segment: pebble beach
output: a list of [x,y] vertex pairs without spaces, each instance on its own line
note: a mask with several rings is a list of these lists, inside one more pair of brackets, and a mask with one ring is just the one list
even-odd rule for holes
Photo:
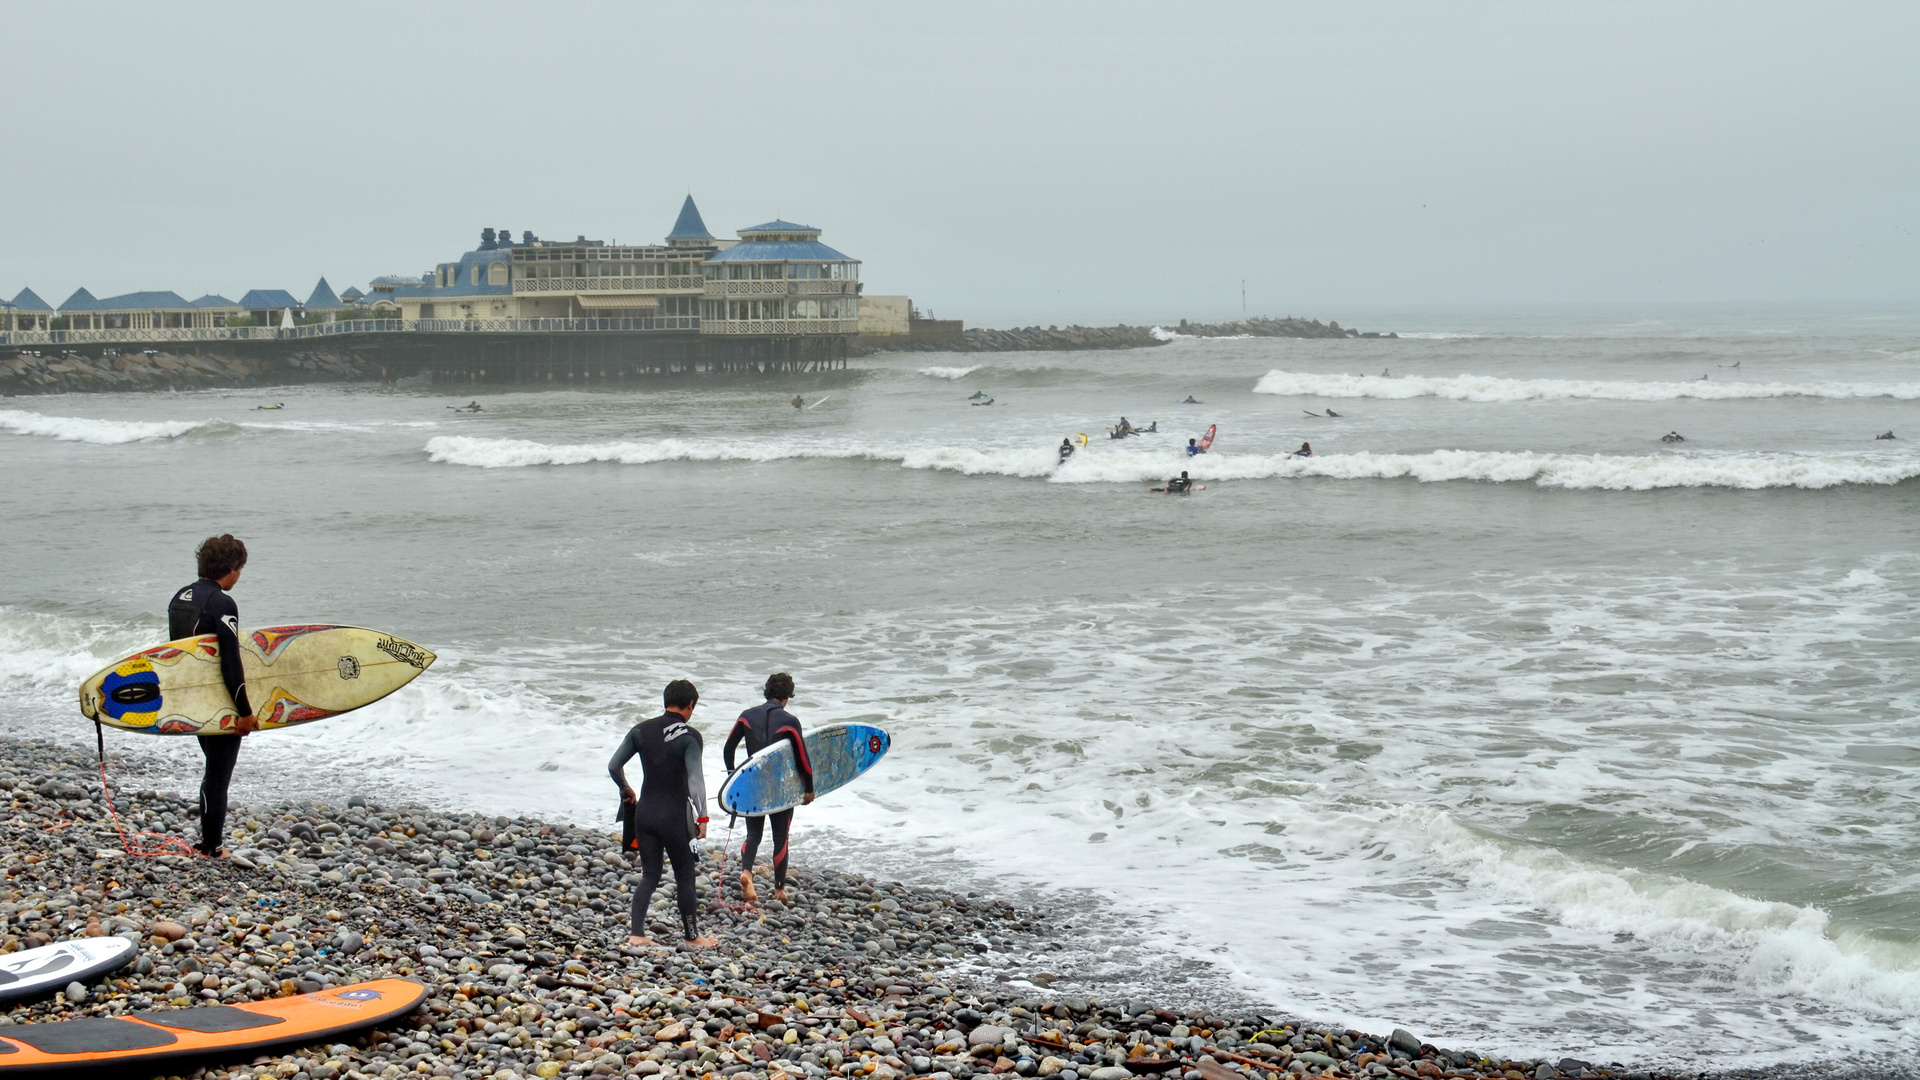
[[[79,936],[121,935],[144,946],[136,962],[101,981],[10,1007],[0,1026],[140,1010],[259,1000],[385,977],[417,978],[431,994],[413,1015],[344,1040],[158,1074],[204,1080],[333,1080],[337,1078],[653,1076],[704,1080],[959,1079],[1004,1074],[1079,1080],[1285,1080],[1290,1077],[1665,1077],[1612,1062],[1512,1060],[1430,1045],[1408,1031],[1361,1032],[1228,1007],[1092,998],[1005,974],[1060,934],[1044,909],[812,866],[795,869],[788,901],[741,905],[734,886],[715,893],[720,863],[701,875],[702,928],[721,942],[710,950],[626,947],[626,912],[636,874],[609,830],[348,799],[346,805],[235,806],[229,828],[230,864],[181,855],[126,855],[92,757],[47,744],[9,739],[0,787],[12,810],[0,828],[2,952]],[[195,837],[192,792],[113,759],[110,796],[124,830]],[[651,914],[660,941],[674,938],[670,887],[657,894]]]

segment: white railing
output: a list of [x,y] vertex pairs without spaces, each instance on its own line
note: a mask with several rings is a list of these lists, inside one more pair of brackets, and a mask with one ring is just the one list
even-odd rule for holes
[[851,334],[857,332],[858,319],[830,319],[722,320],[707,319],[700,322],[700,332],[705,334],[770,335],[825,334]]
[[710,296],[743,295],[843,295],[856,293],[856,283],[852,281],[827,279],[760,280],[731,280],[721,279],[706,281],[706,294]]
[[156,344],[161,343],[272,340],[301,340],[350,335],[403,333],[513,333],[677,331],[699,331],[701,320],[696,316],[662,316],[629,318],[525,319],[382,319],[342,321],[284,328],[264,327],[25,331],[0,331],[0,346],[72,345],[77,344]]
[[516,294],[553,292],[568,293],[631,292],[642,291],[701,291],[706,283],[704,278],[697,275],[678,275],[672,276],[529,278],[515,278],[512,291]]

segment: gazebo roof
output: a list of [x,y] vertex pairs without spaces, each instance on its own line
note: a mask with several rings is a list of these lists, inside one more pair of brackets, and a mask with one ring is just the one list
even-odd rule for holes
[[192,305],[173,291],[141,291],[97,300],[95,310],[109,311],[170,310],[190,310]]
[[316,285],[305,306],[310,309],[334,308],[343,306],[341,301],[328,284],[323,275]]
[[241,298],[240,307],[249,310],[258,310],[276,308],[295,308],[303,306],[292,295],[283,290],[273,289],[255,289],[249,291]]
[[43,300],[30,288],[23,288],[15,297],[12,302],[12,306],[18,311],[30,311],[51,312],[55,310]]
[[712,239],[690,194],[686,198],[671,232],[667,235],[666,240],[687,239]]
[[191,302],[192,307],[201,309],[210,308],[239,308],[240,304],[216,294],[208,294]]
[[90,311],[99,310],[100,306],[99,302],[87,288],[81,287],[65,301],[60,305],[59,310],[63,312],[72,311]]

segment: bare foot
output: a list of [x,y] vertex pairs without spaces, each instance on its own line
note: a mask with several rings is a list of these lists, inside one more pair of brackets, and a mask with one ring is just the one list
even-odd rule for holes
[[757,902],[758,898],[757,890],[755,888],[751,871],[743,871],[739,876],[742,897],[745,902],[750,903]]
[[784,904],[788,902],[789,898],[785,888],[777,888],[774,893],[774,898],[779,902]]
[[649,947],[654,946],[658,943],[649,936],[636,936],[630,935],[629,940],[629,945],[633,947]]
[[717,946],[718,942],[716,938],[707,936],[703,936],[683,943],[685,948],[709,948]]

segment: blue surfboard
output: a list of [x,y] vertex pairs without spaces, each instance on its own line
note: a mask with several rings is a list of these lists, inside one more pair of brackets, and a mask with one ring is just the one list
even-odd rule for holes
[[[722,809],[746,816],[759,816],[791,808],[801,803],[805,791],[793,760],[793,747],[787,739],[780,739],[745,761],[720,787],[719,800]],[[851,723],[823,726],[804,735],[813,774],[815,795],[822,796],[847,784],[874,766],[890,747],[891,737],[885,730],[868,724]]]

